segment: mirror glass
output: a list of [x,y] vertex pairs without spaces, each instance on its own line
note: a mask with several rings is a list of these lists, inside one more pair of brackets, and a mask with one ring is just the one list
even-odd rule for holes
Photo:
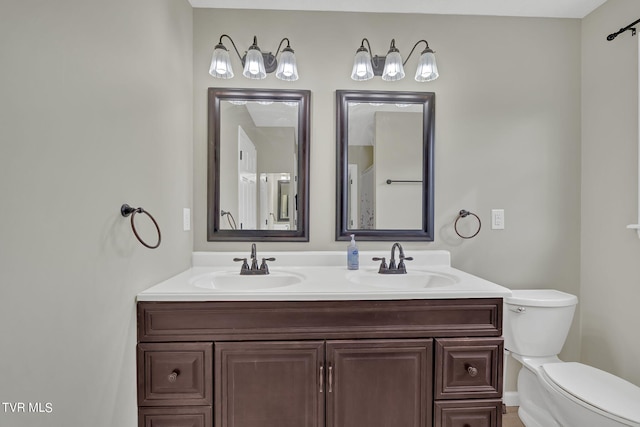
[[430,92],[337,91],[337,172],[337,197],[336,240],[348,240],[351,233],[361,240],[433,240],[433,150],[434,136],[435,94]]
[[308,164],[309,142],[309,91],[209,88],[208,218],[208,240],[252,240],[308,241]]

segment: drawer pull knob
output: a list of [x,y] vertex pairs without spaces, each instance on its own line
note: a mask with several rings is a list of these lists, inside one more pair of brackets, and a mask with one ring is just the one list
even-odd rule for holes
[[168,375],[168,380],[170,383],[174,383],[177,379],[177,378],[180,373],[180,371],[176,369],[172,373]]
[[478,369],[470,365],[467,366],[467,371],[470,376],[472,377],[476,377],[478,374]]

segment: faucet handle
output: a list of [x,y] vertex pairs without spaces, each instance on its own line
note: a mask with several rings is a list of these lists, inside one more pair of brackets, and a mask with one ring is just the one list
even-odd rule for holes
[[387,269],[386,258],[384,257],[373,257],[372,260],[375,261],[381,261],[381,263],[379,268],[379,272],[380,272]]
[[233,261],[236,262],[243,262],[242,267],[241,265],[241,270],[249,270],[249,266],[247,262],[247,258],[233,258]]
[[405,257],[404,255],[400,255],[400,260],[397,266],[397,270],[399,270],[403,272],[406,272],[406,268],[404,263],[405,259],[407,261],[412,261],[413,259],[413,257]]
[[399,269],[402,266],[404,266],[404,261],[412,261],[413,259],[413,257],[405,257],[404,255],[400,256],[400,260],[398,266]]
[[386,267],[386,258],[384,257],[373,257],[372,260],[375,261],[381,261],[381,267],[382,265],[385,269]]
[[269,270],[266,261],[274,261],[277,259],[274,257],[270,257],[268,258],[262,258],[262,262],[260,267],[259,269],[265,273],[263,274],[269,274]]

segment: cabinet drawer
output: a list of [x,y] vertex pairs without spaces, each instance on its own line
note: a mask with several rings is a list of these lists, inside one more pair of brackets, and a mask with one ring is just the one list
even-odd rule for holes
[[435,403],[435,427],[502,427],[502,416],[501,412],[502,402],[499,400],[472,400],[468,401],[443,401]]
[[212,371],[212,343],[140,343],[137,350],[138,374],[138,406],[201,405],[212,405],[212,386],[213,382]]
[[436,386],[435,399],[492,398],[500,398],[502,394],[502,364],[503,342],[502,338],[454,338],[450,339],[437,339],[436,344]]
[[138,427],[210,427],[212,424],[212,408],[209,406],[205,407],[173,407],[151,408],[143,408],[139,409],[139,418]]

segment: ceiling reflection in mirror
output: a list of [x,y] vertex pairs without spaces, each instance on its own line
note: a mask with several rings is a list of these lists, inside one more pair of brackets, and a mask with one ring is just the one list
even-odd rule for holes
[[307,207],[309,130],[308,125],[308,91],[251,90],[210,89],[209,110],[210,128],[208,239],[216,240],[308,240],[308,212]]
[[433,240],[433,131],[434,93],[347,91],[337,91],[338,131],[338,202],[336,238],[344,241],[351,233],[365,240],[391,240],[402,237],[409,240]]

